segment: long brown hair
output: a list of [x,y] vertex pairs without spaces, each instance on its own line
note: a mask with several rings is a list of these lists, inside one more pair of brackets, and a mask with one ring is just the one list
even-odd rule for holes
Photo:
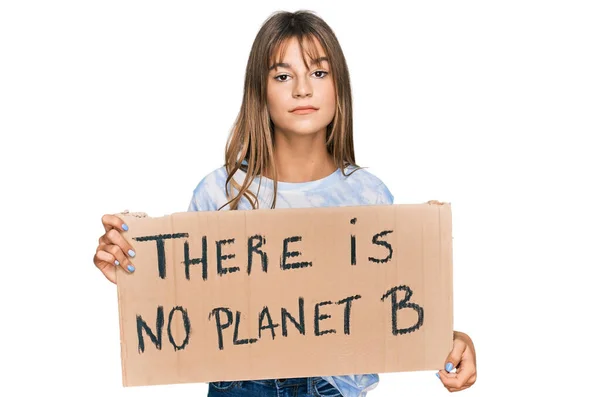
[[[329,59],[330,72],[334,82],[336,101],[336,110],[333,120],[326,128],[326,147],[336,166],[344,172],[346,167],[350,165],[356,166],[353,141],[352,108],[352,100],[349,73],[343,52],[335,34],[325,21],[310,11],[301,10],[292,13],[281,11],[274,13],[263,23],[253,43],[246,68],[243,98],[240,111],[228,139],[225,151],[225,166],[227,171],[226,188],[228,200],[220,209],[230,203],[230,209],[236,210],[243,196],[247,198],[254,209],[259,207],[259,199],[249,188],[255,177],[264,175],[266,171],[273,176],[274,190],[271,208],[275,208],[277,192],[277,172],[274,160],[274,126],[269,116],[267,106],[267,81],[270,64],[281,62],[289,39],[297,37],[302,51],[305,66],[308,68],[305,52],[314,62],[319,56],[314,40],[318,40]],[[232,176],[240,169],[247,174],[241,187]],[[306,51],[303,45],[305,38],[309,48]],[[238,191],[234,194],[232,187]]]

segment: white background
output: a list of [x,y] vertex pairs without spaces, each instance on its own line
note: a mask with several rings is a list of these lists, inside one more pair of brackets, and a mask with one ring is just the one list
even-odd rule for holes
[[[225,140],[240,106],[246,62],[253,39],[263,21],[275,10],[315,10],[336,31],[350,67],[354,99],[355,148],[358,162],[382,179],[395,196],[395,203],[418,203],[434,199],[453,203],[455,328],[468,333],[476,344],[479,381],[459,396],[486,396],[597,393],[598,334],[599,224],[600,43],[600,14],[597,2],[567,1],[457,1],[389,3],[373,1],[359,3],[311,1],[212,2],[102,1],[4,1],[0,7],[0,94],[2,247],[0,395],[72,393],[89,396],[206,396],[206,384],[122,388],[116,290],[92,264],[103,215],[128,209],[158,216],[186,210],[193,190],[202,177],[222,165]],[[431,396],[448,394],[432,371],[382,374],[380,386],[369,396]]]

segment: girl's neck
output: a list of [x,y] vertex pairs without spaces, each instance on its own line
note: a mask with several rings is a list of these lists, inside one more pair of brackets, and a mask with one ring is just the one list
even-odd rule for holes
[[327,151],[325,143],[325,129],[317,133],[303,136],[296,135],[291,137],[284,134],[276,132],[275,135],[274,150],[275,164],[278,174],[278,181],[283,182],[299,183],[308,182],[324,178],[332,174],[336,169],[332,156]]

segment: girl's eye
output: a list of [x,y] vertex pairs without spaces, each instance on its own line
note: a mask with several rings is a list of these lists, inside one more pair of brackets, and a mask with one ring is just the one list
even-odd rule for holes
[[[284,82],[289,80],[288,77],[290,77],[290,76],[286,74],[282,74],[274,77],[277,81]],[[317,70],[319,71],[315,71],[313,74],[320,74],[322,75],[316,77],[320,78],[323,78],[329,73],[325,71]],[[279,79],[282,78],[285,77],[285,79]]]

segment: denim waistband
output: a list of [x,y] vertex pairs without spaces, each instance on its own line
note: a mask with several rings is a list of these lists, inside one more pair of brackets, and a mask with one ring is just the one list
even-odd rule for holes
[[249,380],[246,382],[252,382],[260,384],[266,386],[274,388],[290,387],[299,386],[311,386],[311,382],[314,382],[314,378],[310,377],[304,377],[300,378],[275,379],[269,379]]

